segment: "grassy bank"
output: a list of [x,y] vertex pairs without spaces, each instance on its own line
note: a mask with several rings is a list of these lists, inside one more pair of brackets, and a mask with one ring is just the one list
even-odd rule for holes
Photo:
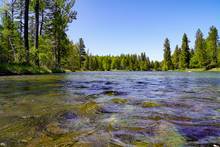
[[[62,73],[71,72],[73,71],[61,69],[51,69],[51,70],[45,67],[40,67],[32,65],[18,64],[0,64],[0,75],[25,75],[42,74],[58,73]],[[220,72],[220,68],[214,68],[207,70],[204,68],[197,68],[193,69],[177,70],[175,70],[173,71],[180,72],[213,72]],[[121,71],[122,72],[127,70],[112,70],[117,72]],[[84,71],[76,71],[79,72],[86,72]]]
[[52,73],[52,71],[45,67],[40,67],[31,65],[17,64],[0,64],[0,75],[20,75],[31,74],[29,75],[34,74],[47,74]]
[[181,72],[220,72],[220,68],[214,68],[207,70],[204,68],[196,68],[194,69],[190,69],[180,70],[176,70],[174,71]]
[[215,68],[208,70],[209,71],[216,72],[220,72],[220,68]]

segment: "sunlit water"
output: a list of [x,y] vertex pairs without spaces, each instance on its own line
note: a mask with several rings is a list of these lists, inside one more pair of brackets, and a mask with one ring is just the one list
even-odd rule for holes
[[29,76],[18,76],[0,77],[0,146],[81,146],[172,146],[197,146],[202,145],[207,146],[220,145],[220,73],[186,73],[164,72],[79,72],[76,73],[51,75]]

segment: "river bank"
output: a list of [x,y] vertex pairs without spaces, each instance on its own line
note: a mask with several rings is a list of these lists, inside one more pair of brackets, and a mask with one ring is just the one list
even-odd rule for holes
[[181,72],[220,72],[220,68],[213,68],[208,70],[204,68],[195,68],[193,69],[189,69],[182,70],[180,69],[174,71]]
[[62,69],[50,69],[46,67],[42,66],[38,67],[38,66],[31,65],[19,64],[0,64],[0,76],[15,75],[36,75],[45,74],[58,73],[62,73],[71,72],[73,71]]
[[[65,73],[72,72],[72,71],[63,69],[50,69],[46,67],[40,67],[32,65],[18,64],[0,64],[0,76],[11,75],[38,75],[43,74],[60,73]],[[183,70],[177,69],[179,70],[174,70],[172,71],[179,72],[220,72],[220,68],[214,68],[207,70],[204,68],[196,68],[194,69],[187,69]],[[128,72],[125,70],[114,70],[111,72]],[[89,71],[79,70],[78,71],[74,71],[75,72],[87,72]],[[154,70],[153,70],[151,71],[156,71]]]

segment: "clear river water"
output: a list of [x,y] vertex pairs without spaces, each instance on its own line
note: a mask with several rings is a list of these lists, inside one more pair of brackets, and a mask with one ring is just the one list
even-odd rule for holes
[[37,146],[75,146],[90,147],[121,146],[154,147],[209,146],[220,145],[220,73],[208,72],[195,73],[167,72],[78,72],[74,73],[28,76],[4,76],[0,77],[0,146],[28,146],[32,147]]

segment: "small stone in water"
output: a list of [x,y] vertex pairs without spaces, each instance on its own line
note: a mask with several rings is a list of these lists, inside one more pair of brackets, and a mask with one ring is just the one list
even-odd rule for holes
[[6,147],[6,144],[4,143],[0,143],[0,147]]
[[23,139],[19,142],[24,143],[26,143],[24,144],[28,143],[28,141],[24,139]]
[[62,117],[66,119],[76,119],[77,117],[77,115],[71,112],[67,112],[63,114]]
[[104,91],[103,93],[104,95],[113,96],[118,96],[126,94],[126,93],[118,91]]

